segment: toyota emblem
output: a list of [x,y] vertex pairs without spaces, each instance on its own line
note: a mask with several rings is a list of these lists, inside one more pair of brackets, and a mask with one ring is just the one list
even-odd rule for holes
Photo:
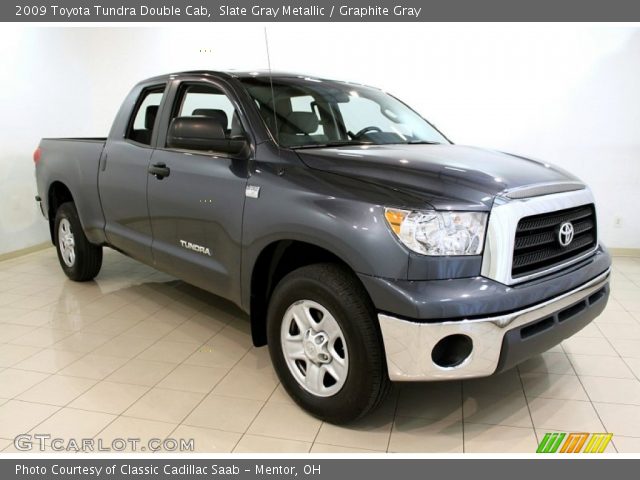
[[562,247],[566,247],[572,242],[574,235],[574,225],[570,222],[563,222],[560,226],[558,233],[558,241]]

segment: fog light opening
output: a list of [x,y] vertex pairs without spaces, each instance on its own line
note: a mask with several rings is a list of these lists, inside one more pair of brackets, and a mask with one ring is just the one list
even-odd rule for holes
[[431,354],[432,360],[437,366],[444,368],[452,368],[461,365],[470,355],[473,348],[473,344],[472,340],[469,336],[461,334],[454,334],[442,338],[434,347]]

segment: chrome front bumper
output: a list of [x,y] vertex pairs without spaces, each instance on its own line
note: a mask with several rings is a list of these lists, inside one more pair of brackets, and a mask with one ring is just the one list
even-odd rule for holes
[[[609,283],[610,268],[582,286],[534,306],[507,314],[478,319],[447,321],[436,323],[420,323],[403,320],[384,314],[378,315],[382,333],[387,362],[389,376],[392,381],[417,381],[455,379],[487,376],[493,374],[499,366],[504,337],[507,333],[526,325],[550,318],[557,324],[562,321],[563,312],[578,311],[573,307],[585,301],[584,307],[587,311],[591,307],[590,299]],[[444,338],[455,334],[468,336],[473,344],[470,355],[456,367],[441,367],[432,361],[432,352],[437,343]],[[566,322],[570,323],[569,313],[565,313]],[[544,331],[536,335],[546,335]]]

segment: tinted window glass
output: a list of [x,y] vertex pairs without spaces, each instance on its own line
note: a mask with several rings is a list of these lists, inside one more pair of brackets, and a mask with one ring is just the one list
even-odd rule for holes
[[225,130],[229,132],[232,127],[232,123],[235,113],[235,109],[231,101],[225,93],[215,87],[198,85],[189,85],[184,88],[180,104],[180,107],[175,116],[207,116],[219,120]]
[[146,145],[150,145],[153,132],[160,104],[163,96],[164,86],[145,90],[141,94],[137,108],[134,114],[133,121],[127,134],[127,138]]
[[337,144],[399,144],[422,143],[448,143],[445,137],[413,110],[395,98],[377,89],[347,83],[296,77],[275,79],[271,82],[268,77],[254,77],[240,79],[255,101],[266,125],[280,144],[289,147],[310,147]]

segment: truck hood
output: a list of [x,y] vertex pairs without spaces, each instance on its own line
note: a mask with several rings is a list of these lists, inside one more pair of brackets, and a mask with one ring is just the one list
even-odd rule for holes
[[354,178],[388,188],[402,194],[405,199],[408,195],[417,201],[437,209],[461,208],[471,210],[489,210],[496,195],[508,189],[542,183],[574,180],[578,179],[560,168],[534,160],[506,153],[473,147],[448,145],[391,145],[353,146],[297,150],[302,161],[310,168]]

